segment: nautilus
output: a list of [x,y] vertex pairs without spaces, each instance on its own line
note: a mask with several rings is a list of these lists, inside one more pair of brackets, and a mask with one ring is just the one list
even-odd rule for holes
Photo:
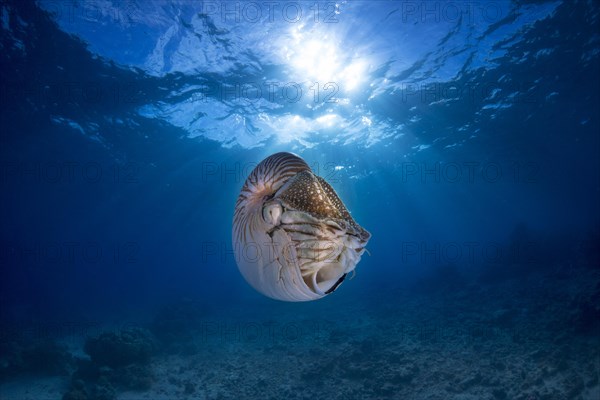
[[245,280],[257,291],[271,298],[286,301],[309,301],[319,299],[335,291],[349,273],[353,272],[363,253],[371,234],[356,223],[332,187],[322,178],[316,175],[302,158],[291,153],[282,152],[271,155],[259,163],[251,172],[243,185],[235,206],[232,230],[233,248],[237,265]]

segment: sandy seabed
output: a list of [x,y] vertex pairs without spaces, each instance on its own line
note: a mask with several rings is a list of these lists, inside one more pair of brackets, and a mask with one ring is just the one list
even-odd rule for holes
[[[116,400],[227,399],[438,399],[485,400],[508,399],[521,400],[600,399],[600,336],[597,323],[592,320],[599,307],[600,280],[598,270],[583,269],[574,271],[559,271],[552,274],[534,274],[520,280],[481,285],[469,285],[408,291],[383,289],[350,305],[337,300],[323,303],[323,311],[319,319],[306,315],[291,315],[280,305],[281,317],[271,311],[269,318],[261,319],[259,309],[250,316],[242,309],[232,309],[220,313],[221,317],[207,316],[177,340],[177,345],[159,349],[147,364],[152,380],[149,388],[142,390],[114,390]],[[20,376],[0,383],[0,400],[30,400],[61,399],[71,385],[71,376],[36,378]],[[84,358],[82,337],[79,344],[71,339],[69,346],[77,357]],[[80,400],[106,400],[90,394]]]

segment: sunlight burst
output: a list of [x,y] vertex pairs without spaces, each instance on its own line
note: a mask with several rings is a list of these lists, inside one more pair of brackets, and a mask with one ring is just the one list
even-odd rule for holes
[[364,81],[368,66],[365,61],[357,59],[346,53],[340,48],[337,41],[327,35],[320,36],[315,32],[303,32],[300,26],[293,29],[291,33],[292,41],[283,47],[285,60],[304,81],[318,82],[322,84],[334,81],[342,91],[350,91],[356,88]]

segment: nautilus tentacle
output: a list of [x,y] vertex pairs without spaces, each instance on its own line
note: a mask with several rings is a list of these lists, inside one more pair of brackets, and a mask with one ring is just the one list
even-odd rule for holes
[[258,291],[272,298],[289,301],[307,301],[321,298],[337,289],[348,273],[353,272],[371,235],[355,222],[334,190],[324,179],[315,175],[303,159],[293,154],[282,152],[270,156],[257,165],[247,178],[236,203],[233,222],[232,237],[236,262],[244,278]]

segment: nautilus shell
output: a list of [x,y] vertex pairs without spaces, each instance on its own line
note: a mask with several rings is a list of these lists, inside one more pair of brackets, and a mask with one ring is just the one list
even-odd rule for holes
[[336,290],[348,274],[355,270],[371,234],[355,222],[334,190],[324,179],[316,175],[302,158],[290,153],[282,152],[271,155],[258,164],[247,178],[236,203],[233,222],[232,236],[235,258],[240,271],[249,284],[263,294],[275,299],[287,301],[307,301],[319,299]]

